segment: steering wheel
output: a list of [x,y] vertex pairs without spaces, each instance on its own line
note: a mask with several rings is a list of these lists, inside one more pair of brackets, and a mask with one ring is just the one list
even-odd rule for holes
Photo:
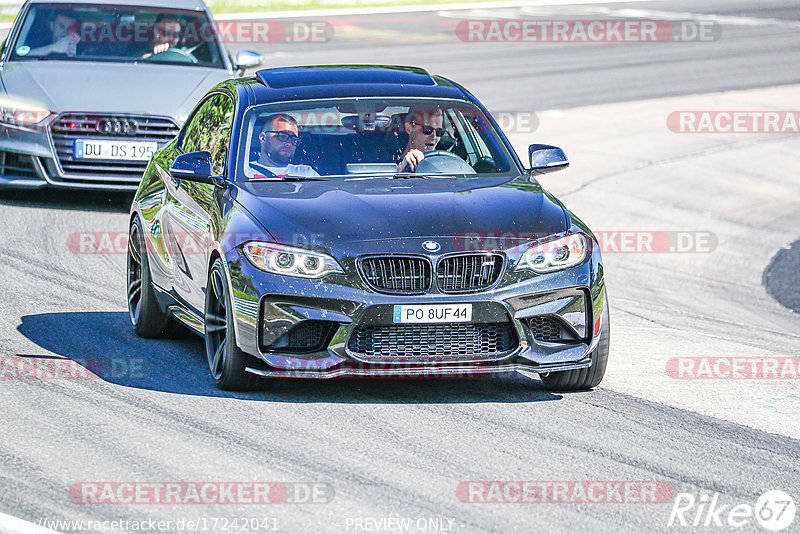
[[414,173],[445,174],[475,174],[476,172],[470,165],[457,155],[444,150],[436,150],[425,153],[424,159],[415,166]]
[[149,60],[162,61],[167,61],[187,63],[197,63],[198,61],[196,57],[189,51],[178,48],[170,48],[165,51],[154,54],[148,58]]

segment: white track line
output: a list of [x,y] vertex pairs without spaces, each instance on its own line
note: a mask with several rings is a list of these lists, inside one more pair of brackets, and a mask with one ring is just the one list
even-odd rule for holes
[[710,22],[715,22],[723,25],[756,27],[763,26],[778,26],[795,28],[800,27],[800,21],[790,21],[778,19],[707,14],[687,12],[680,12],[639,9],[627,9],[593,8],[594,12],[613,17],[641,19],[666,20],[688,20]]
[[350,8],[338,8],[307,10],[296,10],[244,13],[226,13],[214,15],[215,20],[244,20],[265,19],[296,18],[363,15],[422,12],[450,11],[475,9],[520,8],[535,6],[555,6],[642,2],[650,0],[545,0],[524,2],[518,1],[478,2],[447,4],[408,5],[366,7]]

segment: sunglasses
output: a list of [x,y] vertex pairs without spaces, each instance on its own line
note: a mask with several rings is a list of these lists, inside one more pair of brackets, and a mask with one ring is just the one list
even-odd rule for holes
[[274,131],[268,130],[264,132],[273,134],[278,141],[282,143],[291,143],[297,146],[300,142],[299,136],[283,131]]
[[427,125],[418,125],[421,127],[423,135],[430,135],[435,132],[437,137],[442,137],[445,131],[445,128],[437,128]]

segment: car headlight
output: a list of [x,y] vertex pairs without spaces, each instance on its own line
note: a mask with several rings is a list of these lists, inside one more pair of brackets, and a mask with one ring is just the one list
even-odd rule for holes
[[13,126],[30,128],[38,124],[51,115],[50,111],[37,106],[29,105],[22,102],[13,101],[8,99],[0,99],[0,123]]
[[336,273],[345,274],[342,269],[334,258],[326,254],[308,250],[270,243],[258,242],[249,242],[243,246],[243,250],[248,259],[258,268],[271,273],[280,275],[314,279],[322,278],[330,274]]
[[585,259],[587,252],[587,244],[586,237],[579,233],[569,234],[569,235],[539,244],[526,250],[523,254],[517,266],[515,271],[533,271],[539,273],[551,272],[572,267],[579,264]]

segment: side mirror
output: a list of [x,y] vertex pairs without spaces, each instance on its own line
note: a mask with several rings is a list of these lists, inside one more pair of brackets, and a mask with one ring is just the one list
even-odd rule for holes
[[533,144],[529,146],[529,157],[530,167],[529,172],[535,172],[541,174],[564,169],[569,166],[569,162],[563,150],[555,146],[540,144]]
[[210,184],[215,184],[218,182],[212,176],[212,164],[210,151],[198,151],[182,154],[176,157],[169,170],[170,175],[179,180],[185,180]]
[[248,68],[252,68],[260,66],[263,62],[263,56],[256,52],[249,50],[238,50],[235,61],[237,70],[243,73]]

